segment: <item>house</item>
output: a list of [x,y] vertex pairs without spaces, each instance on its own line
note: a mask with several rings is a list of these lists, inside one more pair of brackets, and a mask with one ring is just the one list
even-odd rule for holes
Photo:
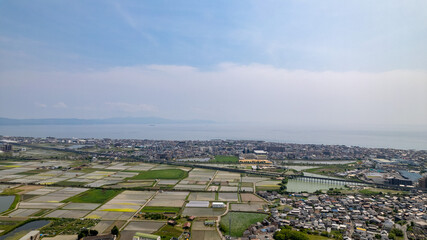
[[40,239],[40,231],[36,230],[32,231],[31,231],[21,238],[18,240],[36,240]]
[[189,229],[191,227],[191,223],[189,222],[185,222],[187,223],[183,224],[183,229]]
[[204,223],[204,225],[209,226],[214,226],[216,222],[214,221],[216,220],[206,220]]
[[[116,236],[112,234],[108,234],[106,235],[102,235],[92,236],[88,236],[81,239],[85,240],[115,240],[116,238]],[[142,240],[140,239],[135,239],[138,240]]]

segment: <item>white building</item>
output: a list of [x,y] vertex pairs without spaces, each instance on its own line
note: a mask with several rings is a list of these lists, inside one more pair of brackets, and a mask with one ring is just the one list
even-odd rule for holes
[[227,206],[222,202],[213,202],[212,204],[212,208],[224,208]]

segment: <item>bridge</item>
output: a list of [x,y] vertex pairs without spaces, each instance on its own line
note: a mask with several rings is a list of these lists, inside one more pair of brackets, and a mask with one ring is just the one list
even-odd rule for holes
[[362,182],[346,179],[329,178],[325,177],[308,176],[298,175],[291,175],[287,177],[290,179],[294,179],[308,182],[327,183],[333,184],[352,185],[364,185],[371,184],[373,183]]

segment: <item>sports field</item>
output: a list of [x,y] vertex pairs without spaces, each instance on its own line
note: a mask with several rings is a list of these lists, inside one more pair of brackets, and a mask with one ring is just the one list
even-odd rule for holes
[[217,155],[218,156],[214,156],[216,157],[209,162],[216,163],[237,163],[239,162],[239,158],[235,156],[231,156]]

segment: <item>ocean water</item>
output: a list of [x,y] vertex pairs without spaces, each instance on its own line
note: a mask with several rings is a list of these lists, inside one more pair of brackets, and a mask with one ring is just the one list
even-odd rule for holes
[[406,149],[427,150],[427,131],[405,131],[401,130],[397,131],[389,130],[334,130],[317,128],[291,127],[266,126],[260,125],[224,124],[164,124],[150,125],[141,124],[137,125],[47,125],[39,126],[35,125],[31,126],[0,126],[0,135],[6,136],[53,137],[100,138],[129,139],[177,140],[209,140],[213,139],[252,140],[259,140],[289,143],[316,144],[334,144],[352,146],[372,147]]

